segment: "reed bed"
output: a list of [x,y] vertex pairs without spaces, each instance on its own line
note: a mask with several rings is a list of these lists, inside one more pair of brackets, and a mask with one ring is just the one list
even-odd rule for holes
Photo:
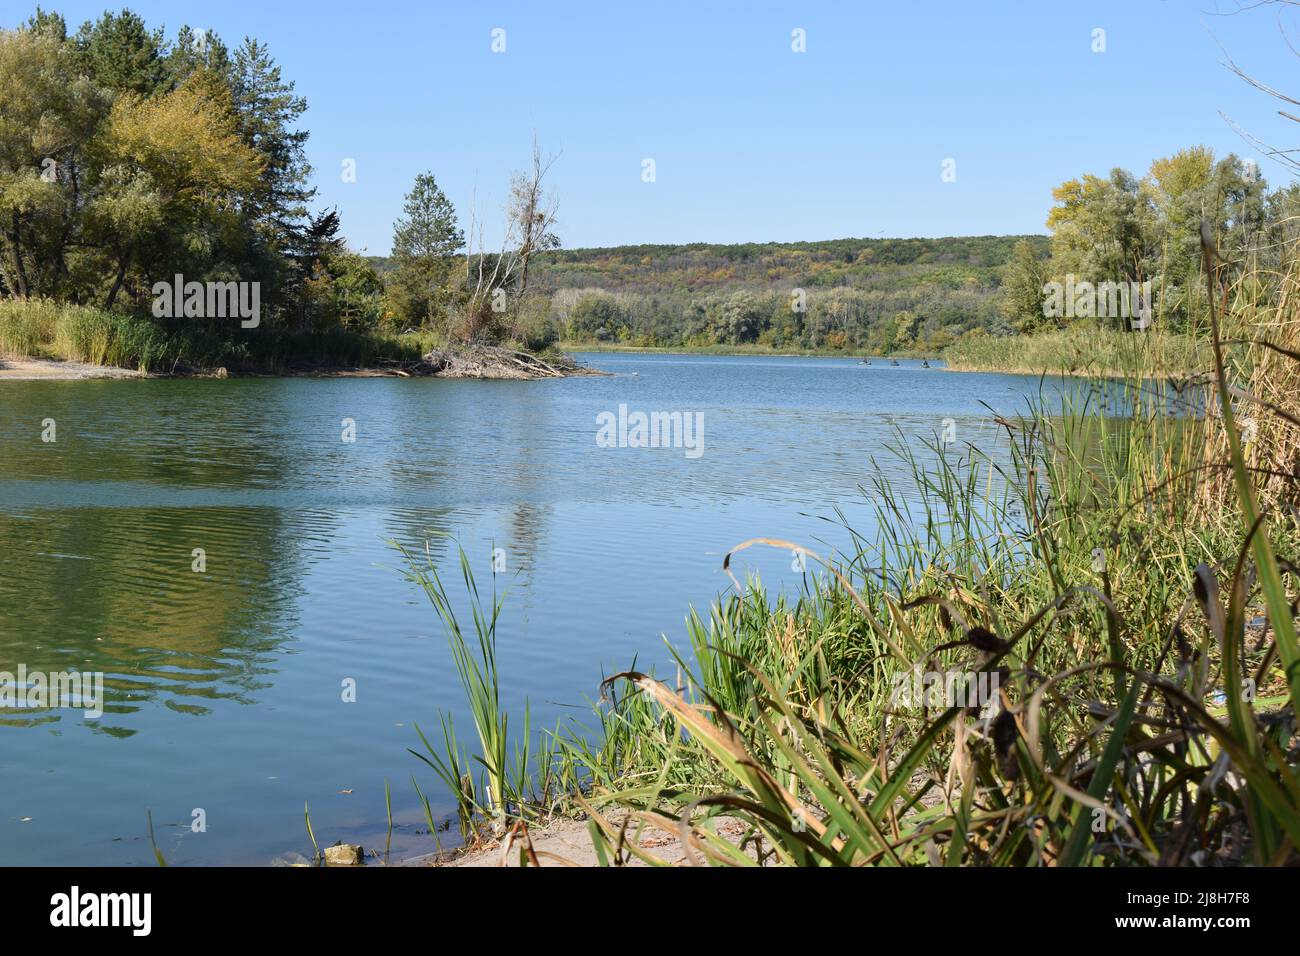
[[[1237,412],[1244,461],[1255,477],[1254,486],[1264,505],[1288,508],[1297,504],[1297,467],[1300,463],[1300,270],[1294,268],[1274,275],[1254,270],[1223,282],[1217,311],[1223,316],[1225,382],[1232,406]],[[1207,475],[1199,490],[1206,514],[1214,514],[1222,502],[1234,498],[1232,472],[1222,465],[1229,460],[1229,437],[1221,410],[1223,404],[1217,379],[1207,373],[1210,395],[1206,434],[1210,461],[1221,464]],[[1258,294],[1262,282],[1275,293],[1266,297]]]
[[950,369],[962,371],[998,371],[1012,373],[1126,378],[1145,373],[1166,376],[1187,376],[1206,370],[1211,362],[1208,344],[1203,337],[1177,332],[1164,331],[1159,324],[1139,333],[1123,331],[1097,323],[1081,321],[1065,329],[1028,335],[993,336],[980,335],[964,338],[946,349],[943,356]]

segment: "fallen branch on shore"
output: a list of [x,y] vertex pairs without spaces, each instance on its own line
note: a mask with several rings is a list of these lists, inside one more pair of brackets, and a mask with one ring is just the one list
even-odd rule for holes
[[528,379],[563,377],[584,374],[600,374],[579,365],[567,355],[558,359],[546,360],[530,353],[496,345],[476,344],[453,349],[435,348],[426,354],[415,373],[455,378]]

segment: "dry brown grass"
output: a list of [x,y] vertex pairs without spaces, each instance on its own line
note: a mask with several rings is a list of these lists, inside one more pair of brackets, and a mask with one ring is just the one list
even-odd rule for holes
[[[1289,248],[1287,266],[1280,274],[1253,269],[1239,274],[1225,290],[1222,307],[1226,334],[1233,344],[1228,352],[1235,387],[1232,399],[1243,426],[1244,450],[1262,507],[1296,506],[1300,468],[1300,245]],[[1210,394],[1205,422],[1205,461],[1212,463],[1226,462],[1230,456],[1217,387],[1207,373]],[[1232,475],[1226,467],[1213,467],[1198,485],[1205,514],[1221,515],[1235,498]]]

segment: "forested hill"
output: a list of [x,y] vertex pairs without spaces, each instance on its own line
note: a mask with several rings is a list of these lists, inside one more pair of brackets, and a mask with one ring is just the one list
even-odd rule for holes
[[[886,352],[910,348],[941,348],[973,330],[1007,331],[997,305],[1000,271],[1018,241],[1027,239],[1040,257],[1048,254],[1047,236],[983,236],[899,239],[847,239],[786,243],[645,245],[551,251],[536,258],[530,280],[550,291],[550,316],[566,339],[646,345],[764,344],[779,348],[838,348]],[[376,258],[374,265],[382,272],[388,263]],[[804,310],[793,307],[800,297]]]
[[[812,242],[779,243],[644,245],[554,251],[545,256],[538,271],[554,288],[603,288],[612,292],[663,293],[725,289],[739,286],[753,289],[826,288],[846,285],[862,288],[905,285],[908,277],[992,277],[993,270],[1007,261],[1019,236],[986,236],[927,239],[842,239]],[[1033,238],[1047,251],[1047,236]]]

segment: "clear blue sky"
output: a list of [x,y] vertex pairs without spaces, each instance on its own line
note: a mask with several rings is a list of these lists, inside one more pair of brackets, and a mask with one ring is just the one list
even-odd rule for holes
[[[1225,69],[1219,42],[1245,70],[1274,86],[1300,95],[1300,63],[1279,35],[1277,8],[1218,15],[1236,8],[1232,0],[1127,0],[1069,3],[1058,0],[835,2],[517,2],[204,0],[137,0],[129,6],[172,36],[183,23],[215,30],[233,47],[246,33],[263,40],[309,103],[310,153],[322,205],[338,207],[351,245],[377,255],[388,252],[392,222],[416,173],[431,169],[465,220],[473,196],[496,237],[509,174],[527,162],[534,129],[545,149],[561,153],[551,177],[561,201],[559,232],[566,247],[651,243],[815,240],[851,236],[925,236],[1043,232],[1052,186],[1069,177],[1120,165],[1142,174],[1152,158],[1196,143],[1255,156],[1218,114],[1223,111],[1263,139],[1285,146],[1300,140],[1300,127],[1276,116],[1276,104]],[[46,0],[75,26],[105,9],[101,1]],[[358,182],[341,182],[341,161],[356,158]],[[25,19],[31,9],[6,0],[8,24]],[[1272,183],[1286,179],[1282,167],[1256,156]],[[806,30],[807,53],[791,52],[791,30]],[[491,52],[491,30],[506,30],[506,53]],[[656,161],[657,182],[641,182],[642,159]],[[956,183],[941,182],[941,162],[956,159]],[[1106,53],[1092,53],[1092,30],[1106,29]],[[1283,12],[1300,49],[1300,15]]]

